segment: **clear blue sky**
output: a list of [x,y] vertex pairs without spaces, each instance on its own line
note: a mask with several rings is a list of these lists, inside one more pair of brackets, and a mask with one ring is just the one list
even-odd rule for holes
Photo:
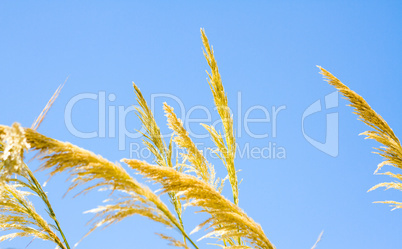
[[[402,192],[381,190],[365,193],[372,186],[390,178],[372,175],[381,158],[370,152],[377,144],[357,135],[367,129],[352,113],[345,100],[339,97],[339,106],[325,111],[324,97],[335,90],[322,80],[316,64],[324,67],[365,98],[372,107],[383,116],[398,135],[402,136],[401,98],[402,34],[402,1],[264,1],[206,1],[195,3],[180,1],[142,3],[137,1],[0,1],[0,103],[2,107],[0,123],[10,125],[15,121],[29,127],[59,85],[69,76],[67,83],[39,130],[46,135],[81,146],[114,161],[133,156],[129,146],[142,143],[139,138],[117,138],[123,127],[131,132],[141,126],[133,112],[125,116],[118,112],[119,106],[125,110],[135,103],[131,82],[136,82],[149,101],[152,93],[172,94],[183,103],[187,115],[192,107],[202,105],[211,111],[211,123],[218,119],[206,79],[207,64],[203,56],[199,28],[204,27],[214,49],[237,129],[239,147],[273,148],[286,150],[286,158],[236,158],[236,165],[240,171],[240,206],[255,220],[260,223],[269,239],[280,249],[311,248],[320,232],[324,229],[324,236],[318,247],[323,249],[348,248],[402,248],[401,226],[402,211],[391,211],[387,205],[371,203],[380,200],[402,201]],[[164,227],[140,217],[131,217],[104,230],[96,231],[81,243],[78,248],[94,249],[169,248],[154,232],[167,232]],[[96,192],[72,199],[72,194],[62,197],[67,188],[66,175],[54,177],[45,188],[71,245],[77,242],[88,229],[84,224],[92,217],[81,213],[101,204],[106,195]],[[339,135],[337,156],[333,157],[312,146],[302,134],[302,117],[307,108],[319,99],[324,109],[304,119],[305,133],[314,140],[325,142],[327,116],[338,112]],[[78,137],[67,124],[65,112],[75,96],[87,96],[72,107],[72,123],[75,129],[85,133],[97,131],[98,135],[92,138]],[[106,119],[116,120],[116,128],[105,122],[105,138],[99,128],[99,102],[103,93],[105,97]],[[157,121],[166,132],[161,102],[166,101],[179,110],[179,103],[171,98],[157,97],[155,104]],[[192,214],[193,209],[187,209],[185,216],[186,229],[190,231],[206,217]],[[25,248],[31,239],[18,239],[3,244],[0,248]],[[52,244],[35,239],[27,248],[55,248]],[[260,119],[261,123],[249,123],[247,133],[243,123],[248,109],[259,106],[248,113],[249,118]],[[271,108],[286,107],[277,115],[275,137]],[[206,118],[206,112],[200,109],[191,113],[190,118]],[[212,160],[221,177],[225,172],[219,161]],[[189,127],[197,134],[204,133],[200,126],[192,123]],[[263,110],[269,110],[270,121],[262,121],[266,116]],[[223,192],[230,198],[229,182]],[[257,138],[250,134],[268,134],[268,137]],[[42,182],[48,178],[45,174],[37,173]],[[208,240],[199,243],[204,248],[214,248],[207,245]],[[196,140],[210,146],[209,139]],[[115,131],[116,136],[110,135],[109,130]],[[238,98],[241,93],[241,111]],[[118,149],[122,142],[125,150]],[[192,236],[197,239],[202,232]],[[116,110],[116,119],[111,114]]]

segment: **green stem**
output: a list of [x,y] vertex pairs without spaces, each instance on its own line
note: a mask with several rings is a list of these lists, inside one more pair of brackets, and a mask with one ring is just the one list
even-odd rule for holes
[[174,216],[168,211],[163,208],[159,208],[179,230],[182,234],[194,247],[194,248],[199,249],[197,246],[186,233],[183,227],[179,224]]
[[37,192],[40,196],[43,201],[44,201],[48,208],[50,216],[54,221],[58,230],[62,237],[64,242],[67,249],[70,249],[70,247],[64,234],[57,219],[55,214],[53,210],[46,194],[43,190],[40,184],[35,177],[32,172],[28,167],[26,167],[30,180],[35,186],[37,190]]
[[[183,235],[183,240],[185,245],[187,245],[186,237]],[[182,227],[183,225],[183,223],[181,219],[180,218],[180,223]]]
[[189,242],[190,240],[190,243],[195,247],[193,248],[199,249],[195,243],[190,239],[192,238],[188,238],[190,237],[184,232],[184,229],[182,232],[185,237],[186,237]]

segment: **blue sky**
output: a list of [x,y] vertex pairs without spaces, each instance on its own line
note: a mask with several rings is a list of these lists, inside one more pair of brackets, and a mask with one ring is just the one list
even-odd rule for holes
[[[0,122],[10,126],[14,121],[29,127],[59,85],[69,78],[60,96],[39,129],[41,133],[63,141],[68,141],[115,161],[136,155],[129,149],[141,144],[141,139],[125,137],[122,129],[132,132],[141,126],[133,112],[122,113],[136,103],[131,81],[136,82],[149,102],[154,97],[156,119],[164,132],[168,132],[161,105],[165,100],[180,111],[180,103],[185,109],[179,115],[202,119],[211,114],[211,123],[218,119],[206,79],[207,63],[203,57],[200,27],[204,28],[214,49],[237,129],[239,148],[252,148],[285,151],[285,158],[238,157],[235,162],[242,180],[240,187],[240,206],[262,226],[268,238],[280,249],[311,248],[320,232],[325,231],[318,248],[401,248],[401,211],[391,211],[387,205],[371,203],[380,200],[402,200],[402,193],[391,190],[366,193],[374,184],[390,180],[386,177],[372,175],[381,158],[371,152],[376,143],[357,135],[368,128],[356,119],[346,101],[339,96],[339,105],[330,110],[325,110],[325,97],[335,90],[324,82],[316,65],[324,67],[357,92],[393,127],[396,134],[402,135],[400,109],[402,52],[401,17],[402,5],[400,1],[241,1],[205,1],[201,3],[150,1],[146,3],[137,1],[0,1],[0,103],[3,107]],[[153,232],[175,233],[141,217],[131,217],[104,230],[96,231],[81,243],[78,248],[94,249],[119,248],[167,248],[166,242],[157,237]],[[84,224],[92,217],[81,213],[101,204],[106,195],[96,192],[72,199],[73,194],[62,197],[68,186],[65,175],[54,177],[45,188],[71,245],[77,242],[88,229]],[[309,106],[319,100],[324,109],[304,119],[304,132],[313,139],[324,143],[328,114],[337,113],[338,137],[333,148],[338,148],[336,157],[326,154],[309,143],[302,133],[302,117]],[[72,106],[71,121],[75,129],[85,133],[98,132],[94,138],[76,136],[65,119],[69,104],[76,96],[83,97]],[[205,218],[188,209],[184,215],[188,232]],[[25,248],[31,240],[19,239],[5,243],[1,247]],[[52,244],[35,239],[27,248],[55,248]],[[198,124],[192,123],[188,125],[195,135],[205,133]],[[220,176],[225,176],[225,171],[218,160],[212,160]],[[262,122],[256,123],[248,122],[246,131],[244,124],[246,116]],[[283,107],[273,123],[272,109]],[[209,139],[199,138],[200,146],[211,145]],[[206,244],[214,241],[201,241],[201,248],[214,248]],[[105,111],[105,123],[99,116],[99,108]],[[43,183],[47,178],[46,173],[37,173]],[[106,129],[105,136],[100,135],[99,124]],[[229,182],[223,193],[230,198]],[[255,138],[255,134],[268,134],[268,138]],[[190,112],[196,105],[207,108]],[[202,237],[200,233],[192,236],[196,239]]]

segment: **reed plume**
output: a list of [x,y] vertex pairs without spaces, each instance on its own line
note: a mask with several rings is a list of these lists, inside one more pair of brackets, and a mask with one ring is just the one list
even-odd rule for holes
[[[141,122],[143,128],[146,132],[141,132],[144,137],[143,142],[144,144],[150,151],[155,157],[155,161],[158,165],[166,167],[173,167],[172,160],[172,140],[168,147],[163,139],[160,129],[156,122],[152,112],[141,92],[137,85],[133,83],[134,90],[136,95],[137,102],[141,108],[136,107],[137,115]],[[182,213],[183,211],[181,202],[176,197],[174,191],[169,193],[170,200],[174,207],[174,209],[181,225],[183,228]],[[185,235],[183,238],[185,244]]]
[[36,237],[44,240],[51,241],[55,243],[62,248],[65,249],[66,247],[58,237],[50,224],[41,216],[37,213],[33,205],[26,197],[33,194],[31,192],[19,190],[21,186],[17,184],[9,184],[1,183],[0,186],[0,230],[3,231],[17,230],[20,232],[15,232],[10,234],[4,235],[0,237],[0,242],[8,239],[10,240],[19,237]]
[[[0,237],[0,242],[9,239],[13,239],[17,237],[35,237],[54,242],[59,247],[63,249],[68,249],[70,248],[46,194],[37,180],[29,168],[23,161],[24,153],[30,146],[26,139],[24,130],[18,123],[14,123],[11,127],[4,126],[0,126],[0,163],[1,167],[0,196],[0,230],[4,231],[17,230],[18,232],[11,233]],[[46,206],[46,210],[50,218],[54,221],[55,225],[49,223],[40,215],[36,211],[34,207],[27,197],[31,195],[36,195],[43,201]],[[62,240],[58,237],[57,232],[61,234]],[[15,175],[15,178],[11,178],[10,175]]]
[[137,115],[141,122],[142,126],[146,133],[141,132],[144,137],[143,142],[151,152],[155,156],[157,164],[163,166],[172,166],[171,162],[166,159],[167,154],[166,146],[161,134],[160,129],[156,122],[152,112],[147,103],[140,90],[137,85],[133,83],[134,90],[136,95],[137,102],[140,106],[140,108],[136,107]]
[[204,55],[211,70],[211,74],[207,72],[208,76],[208,81],[213,97],[215,105],[222,121],[226,145],[221,134],[217,132],[213,126],[203,125],[208,131],[222,156],[221,158],[228,172],[228,176],[232,189],[234,203],[237,205],[239,201],[238,192],[238,186],[237,173],[234,164],[236,145],[233,126],[233,120],[228,103],[227,97],[224,89],[212,46],[210,46],[209,42],[204,30],[201,28],[201,35],[204,47],[205,48]]
[[137,214],[141,215],[166,225],[166,226],[175,228],[187,238],[191,242],[180,223],[158,196],[148,188],[139,183],[126,172],[119,164],[110,162],[102,157],[79,147],[66,142],[62,142],[45,136],[31,129],[26,129],[26,134],[27,140],[32,149],[39,152],[39,159],[44,161],[39,170],[50,170],[50,176],[63,172],[68,172],[72,179],[72,183],[67,192],[80,186],[88,185],[76,195],[85,193],[93,189],[98,188],[106,190],[117,191],[126,197],[118,199],[111,199],[114,203],[110,205],[106,205],[87,211],[96,214],[93,220],[90,230],[84,237],[102,225],[107,226],[120,221],[125,218]]
[[199,179],[193,176],[182,173],[170,168],[151,165],[142,161],[130,159],[121,160],[126,163],[132,168],[139,171],[143,175],[152,180],[159,183],[163,186],[164,192],[174,191],[181,198],[189,202],[187,205],[202,207],[202,212],[208,213],[211,217],[195,229],[197,230],[208,224],[207,228],[213,228],[213,230],[202,238],[218,236],[220,240],[228,240],[235,237],[244,239],[244,244],[228,246],[224,248],[260,248],[271,249],[275,248],[265,235],[260,225],[255,222],[242,210],[236,205],[225,198],[210,185]]
[[168,127],[173,130],[175,135],[173,141],[181,148],[185,149],[185,152],[180,155],[190,162],[193,166],[188,166],[191,172],[195,172],[197,176],[205,182],[217,188],[218,182],[215,181],[215,171],[213,165],[209,163],[200,150],[196,146],[185,129],[181,120],[177,117],[172,108],[166,103],[164,103],[164,108],[165,112],[168,122]]
[[[365,135],[367,139],[373,139],[383,145],[379,148],[377,148],[375,153],[383,157],[384,161],[380,163],[375,171],[375,174],[387,175],[397,180],[393,182],[386,182],[378,184],[371,188],[369,192],[380,187],[384,187],[388,189],[392,188],[402,190],[402,182],[398,182],[402,180],[402,174],[395,174],[391,172],[379,173],[378,172],[383,166],[387,165],[402,169],[402,148],[399,140],[385,120],[371,108],[369,104],[359,95],[355,92],[351,90],[338,79],[326,70],[319,66],[322,75],[323,75],[328,83],[336,88],[344,97],[350,101],[351,105],[354,109],[354,114],[358,115],[359,119],[371,128],[374,129],[362,133],[359,135]],[[402,208],[402,202],[388,201],[381,201],[378,203],[387,203],[394,207],[394,209],[398,208]]]
[[0,139],[2,142],[0,159],[2,163],[1,164],[1,174],[0,178],[9,178],[10,175],[15,174],[24,174],[24,167],[23,160],[24,152],[30,148],[28,143],[26,141],[23,128],[17,123],[14,123],[11,127],[5,126],[1,126]]

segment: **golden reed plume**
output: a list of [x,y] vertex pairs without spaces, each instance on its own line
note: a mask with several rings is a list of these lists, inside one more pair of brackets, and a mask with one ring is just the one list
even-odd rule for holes
[[[275,248],[265,235],[260,225],[255,222],[242,210],[223,196],[210,185],[201,180],[197,179],[196,177],[179,172],[170,168],[155,166],[139,160],[123,159],[123,162],[127,163],[132,168],[139,171],[143,175],[161,184],[165,192],[173,191],[184,200],[188,201],[188,205],[201,207],[202,211],[209,214],[210,218],[200,225],[196,230],[208,224],[208,228],[213,228],[213,231],[202,237],[212,237],[216,236],[223,240],[229,239],[233,237],[241,238],[252,247],[259,248],[271,249]],[[233,247],[229,246],[225,248],[251,248],[246,245],[233,245]]]
[[201,35],[204,47],[205,49],[204,54],[212,73],[207,72],[209,77],[208,82],[212,92],[215,105],[222,121],[226,145],[221,134],[217,132],[213,126],[202,125],[207,129],[218,149],[223,156],[221,158],[228,172],[228,176],[232,189],[234,203],[237,205],[239,200],[237,173],[234,164],[236,145],[233,126],[233,118],[229,108],[226,94],[223,86],[222,81],[214,55],[213,49],[209,42],[204,30],[201,28]]
[[[392,188],[402,190],[402,175],[389,172],[379,173],[378,172],[383,166],[387,165],[402,169],[402,148],[399,140],[385,120],[371,108],[369,104],[359,95],[355,92],[351,90],[338,79],[326,70],[319,66],[321,73],[329,84],[333,86],[350,101],[351,105],[354,109],[354,113],[358,116],[360,120],[373,129],[360,134],[362,135],[366,135],[368,139],[373,139],[383,145],[374,152],[384,158],[384,161],[379,164],[375,172],[377,174],[387,175],[396,179],[394,182],[386,182],[378,184],[371,188],[369,192],[380,187],[384,187],[388,189]],[[377,203],[388,203],[395,208],[393,209],[402,208],[402,202],[390,201],[381,201]]]

